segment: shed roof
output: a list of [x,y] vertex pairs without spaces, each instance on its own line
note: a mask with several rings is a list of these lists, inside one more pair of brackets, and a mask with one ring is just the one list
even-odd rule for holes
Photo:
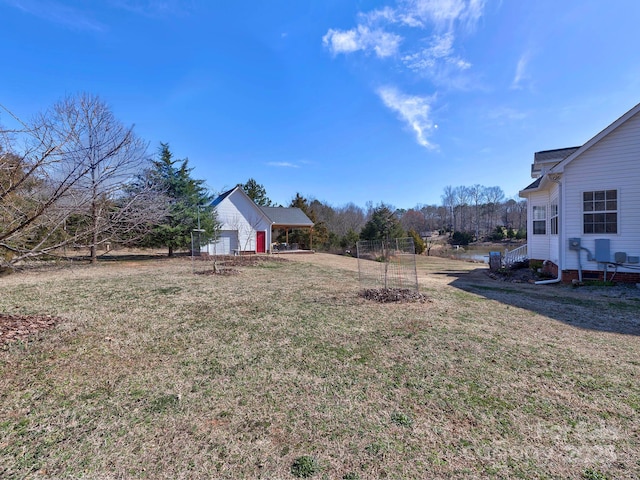
[[260,208],[267,217],[271,220],[274,225],[280,225],[294,227],[299,226],[312,227],[314,224],[300,208],[270,207],[261,206]]
[[226,198],[235,190],[239,187],[234,187],[234,188],[222,193],[215,199],[213,201],[210,205],[214,207],[218,205]]

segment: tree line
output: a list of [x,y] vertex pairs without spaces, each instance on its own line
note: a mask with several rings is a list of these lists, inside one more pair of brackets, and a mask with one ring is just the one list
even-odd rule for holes
[[[315,224],[312,234],[303,230],[291,232],[288,237],[291,241],[308,247],[312,241],[314,248],[329,251],[355,248],[357,240],[372,240],[413,236],[417,246],[425,239],[437,235],[445,235],[453,243],[465,244],[478,240],[500,240],[507,237],[516,238],[526,238],[526,200],[506,199],[500,187],[469,186],[449,187],[444,188],[441,205],[419,205],[409,209],[399,209],[384,203],[376,205],[369,201],[364,208],[351,203],[338,207],[314,198],[306,198],[298,192],[287,206],[301,208]],[[252,178],[239,186],[259,205],[273,205],[263,186]]]

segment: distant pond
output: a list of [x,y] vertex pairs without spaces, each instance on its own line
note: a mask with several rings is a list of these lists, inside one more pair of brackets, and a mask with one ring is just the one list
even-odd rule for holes
[[451,247],[451,250],[447,250],[447,256],[451,256],[463,260],[469,260],[478,262],[489,263],[489,258],[490,252],[500,252],[504,255],[506,249],[512,250],[521,244],[491,244],[460,246],[457,250],[455,246]]

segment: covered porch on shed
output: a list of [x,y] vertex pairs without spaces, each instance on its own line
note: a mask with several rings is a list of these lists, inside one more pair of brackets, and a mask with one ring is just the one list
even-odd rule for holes
[[[271,233],[270,237],[272,241],[270,248],[271,253],[301,253],[313,251],[313,230],[314,224],[301,209],[297,208],[271,207],[260,207],[267,217],[271,219]],[[309,237],[309,245],[300,245],[299,241],[290,242],[290,233],[296,230],[308,230]],[[274,242],[278,231],[284,232],[284,242]]]

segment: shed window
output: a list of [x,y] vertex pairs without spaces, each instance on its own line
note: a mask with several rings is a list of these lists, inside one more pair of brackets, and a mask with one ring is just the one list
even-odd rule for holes
[[613,234],[617,233],[618,219],[618,207],[617,190],[604,190],[600,191],[583,192],[583,230],[585,234],[603,234],[608,233]]
[[543,206],[533,206],[533,234],[546,234],[546,208]]

